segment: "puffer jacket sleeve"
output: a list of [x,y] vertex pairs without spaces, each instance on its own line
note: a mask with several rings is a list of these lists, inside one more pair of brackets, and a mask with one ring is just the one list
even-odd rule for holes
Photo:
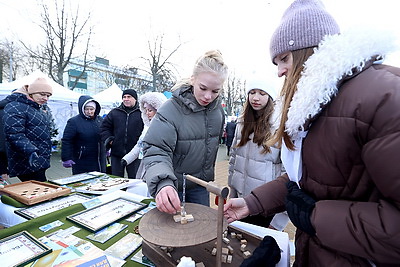
[[145,135],[146,135],[148,129],[149,128],[145,126],[140,136],[138,141],[131,151],[126,154],[122,159],[123,159],[129,164],[131,163],[138,158],[141,148],[142,145],[143,147],[143,140]]
[[5,114],[3,118],[4,122],[4,132],[10,145],[12,149],[20,152],[28,157],[34,152],[37,152],[38,148],[30,141],[26,135],[26,129],[25,125],[27,124],[27,120],[26,115],[17,108],[14,103],[11,103],[6,106],[6,110]]
[[72,160],[74,159],[73,154],[75,138],[76,138],[77,130],[75,121],[72,118],[67,121],[66,127],[65,127],[62,139],[62,144],[61,157],[62,161]]
[[244,198],[249,209],[251,215],[255,215],[260,214],[264,216],[270,216],[275,214],[281,212],[285,211],[285,199],[287,194],[287,190],[286,185],[289,180],[287,174],[285,174],[270,182],[264,184],[254,189],[251,194],[245,197]]
[[144,176],[143,177],[147,184],[151,196],[155,197],[159,190],[166,186],[173,186],[176,190],[178,185],[177,178],[174,173],[172,160],[177,140],[177,133],[176,128],[173,122],[169,121],[158,112],[154,118],[153,118],[149,128],[143,141],[143,148],[144,156],[142,160],[145,170]]
[[109,142],[108,143],[113,140],[114,136],[113,131],[114,126],[113,125],[113,119],[112,117],[114,113],[112,109],[106,116],[102,122],[100,128],[100,134],[102,142],[104,142],[104,145],[109,145],[105,142]]
[[237,149],[236,144],[240,141],[239,138],[241,138],[237,135],[240,135],[241,127],[239,123],[237,128],[236,126],[234,138],[232,144],[232,146],[230,150],[229,167],[228,170],[228,185],[230,188],[230,196],[231,198],[239,196],[237,194],[237,192],[235,188],[234,188],[232,184],[232,180],[235,169],[235,165]]

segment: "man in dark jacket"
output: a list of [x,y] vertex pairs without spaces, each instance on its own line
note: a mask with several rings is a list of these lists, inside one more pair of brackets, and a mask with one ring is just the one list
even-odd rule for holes
[[[125,167],[121,165],[121,158],[125,155],[135,146],[140,136],[144,126],[141,116],[141,112],[137,100],[137,94],[135,90],[131,89],[123,90],[122,98],[123,102],[120,106],[110,111],[105,118],[101,126],[101,137],[107,149],[111,148],[111,162],[112,174],[117,176],[124,177],[124,171]],[[135,178],[141,160],[137,159],[126,167],[129,178]]]
[[91,97],[87,95],[83,95],[79,97],[78,108],[79,114],[73,117],[68,120],[63,134],[62,143],[62,151],[61,156],[64,167],[68,168],[72,167],[72,174],[77,174],[92,171],[96,171],[105,172],[105,152],[103,144],[100,137],[100,126],[103,120],[99,115],[101,109],[100,104]]

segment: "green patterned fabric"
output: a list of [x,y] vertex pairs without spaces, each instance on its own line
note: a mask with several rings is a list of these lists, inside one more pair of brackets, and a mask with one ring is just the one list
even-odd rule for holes
[[[85,237],[92,232],[75,223],[71,221],[66,218],[68,216],[79,212],[85,210],[85,207],[81,204],[76,204],[60,210],[53,212],[49,214],[36,218],[27,221],[23,223],[18,224],[12,227],[4,229],[0,231],[0,239],[2,239],[9,236],[22,231],[25,230],[37,238],[47,235],[60,229],[66,229],[74,225],[82,229],[81,230],[73,234],[81,239],[89,240]],[[129,226],[103,244],[98,242],[92,241],[91,242],[101,249],[104,250],[115,243],[119,240],[129,232],[134,232],[134,228],[138,225],[139,221],[138,219],[133,223],[128,222],[124,218],[117,221],[115,221]],[[59,220],[64,223],[62,226],[53,229],[47,232],[42,232],[39,227],[57,220]],[[122,266],[133,266],[131,267],[140,266],[145,266],[131,260],[131,258],[136,251],[130,255],[125,259],[126,263]],[[147,204],[148,204],[155,199],[146,199],[141,202]],[[3,198],[4,196],[2,196],[2,200],[4,203]],[[8,197],[9,199],[14,200]]]

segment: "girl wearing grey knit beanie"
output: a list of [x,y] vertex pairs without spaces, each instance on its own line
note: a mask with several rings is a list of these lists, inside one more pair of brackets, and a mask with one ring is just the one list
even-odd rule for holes
[[395,266],[400,262],[400,225],[395,221],[400,220],[400,165],[398,161],[400,150],[400,69],[382,64],[386,55],[397,50],[395,37],[391,32],[370,28],[358,28],[340,32],[338,25],[319,0],[296,0],[284,13],[280,24],[272,36],[270,44],[271,61],[278,67],[278,75],[286,77],[283,87],[275,103],[275,109],[272,116],[273,134],[266,144],[280,144],[282,161],[287,173],[271,182],[254,189],[248,197],[229,200],[225,207],[225,216],[229,222],[256,214],[267,216],[286,210],[293,224],[297,227],[294,266]]

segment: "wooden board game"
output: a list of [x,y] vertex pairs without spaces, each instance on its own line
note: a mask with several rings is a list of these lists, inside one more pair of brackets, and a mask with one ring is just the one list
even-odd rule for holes
[[71,193],[71,189],[55,185],[48,183],[31,180],[31,181],[22,182],[14,184],[4,186],[4,188],[0,188],[0,194],[5,194],[13,198],[18,201],[27,205],[32,205],[38,203],[61,196]]
[[[173,215],[162,212],[155,208],[146,213],[141,219],[139,225],[139,231],[144,240],[156,245],[163,246],[184,247],[207,242],[217,238],[217,210],[211,208],[203,205],[192,203],[186,203],[186,212],[194,217],[194,221],[186,224],[176,223],[173,218]],[[227,224],[225,219],[223,228],[226,229]]]
[[[197,263],[202,262],[206,266],[216,266],[216,257],[212,252],[216,245],[215,246],[216,239],[212,240],[213,241],[192,246],[166,248],[156,245],[145,240],[142,243],[142,248],[143,254],[153,262],[156,266],[175,267],[182,256],[190,257]],[[231,255],[231,262],[222,262],[221,265],[224,266],[234,267],[239,266],[245,258],[244,253],[241,249],[241,240],[246,240],[247,242],[244,250],[249,252],[251,255],[263,239],[236,227],[232,226],[228,226],[228,230],[227,237],[229,241],[229,244],[224,243],[222,247],[226,249],[229,245],[232,249],[227,255]],[[193,233],[197,232],[197,228],[193,228]]]

